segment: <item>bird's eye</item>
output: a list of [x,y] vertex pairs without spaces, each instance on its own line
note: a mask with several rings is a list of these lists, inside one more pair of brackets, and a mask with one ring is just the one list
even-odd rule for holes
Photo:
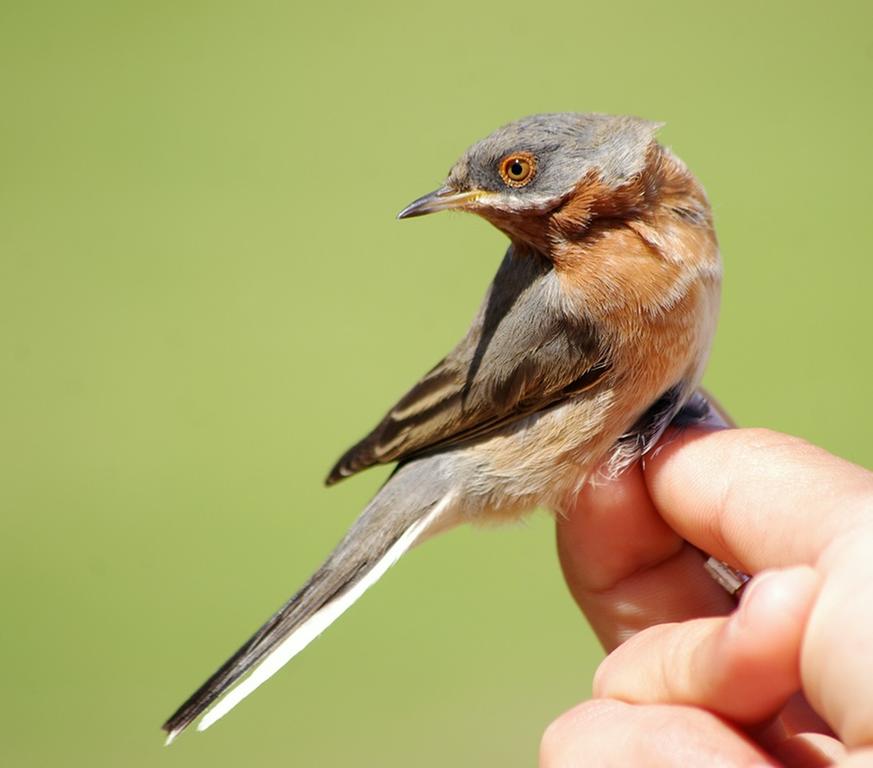
[[529,153],[523,152],[509,155],[502,159],[499,166],[499,171],[502,179],[508,186],[517,188],[522,187],[529,183],[535,175],[536,169],[536,159]]

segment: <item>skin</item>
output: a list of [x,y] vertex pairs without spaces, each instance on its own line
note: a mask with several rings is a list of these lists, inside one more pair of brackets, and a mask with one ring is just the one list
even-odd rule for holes
[[[712,426],[668,432],[656,451],[617,480],[588,486],[566,504],[566,515],[557,524],[558,551],[569,589],[609,653],[595,675],[594,698],[565,713],[548,727],[541,745],[540,768],[625,765],[698,765],[873,766],[873,557],[873,474],[799,439],[765,430],[724,430]],[[700,574],[704,557],[697,547],[753,575],[738,607],[720,587]]]

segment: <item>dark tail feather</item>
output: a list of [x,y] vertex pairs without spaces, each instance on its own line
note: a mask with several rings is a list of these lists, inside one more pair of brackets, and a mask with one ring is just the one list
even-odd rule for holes
[[[408,549],[449,505],[450,497],[436,488],[433,475],[424,478],[418,468],[411,464],[398,471],[371,502],[327,560],[300,590],[255,633],[251,638],[178,708],[162,727],[168,733],[167,744],[210,707],[226,694],[222,701],[200,725],[201,731],[219,718],[293,657],[337,618]],[[231,691],[232,686],[256,666],[253,674]],[[291,644],[292,637],[299,639]]]

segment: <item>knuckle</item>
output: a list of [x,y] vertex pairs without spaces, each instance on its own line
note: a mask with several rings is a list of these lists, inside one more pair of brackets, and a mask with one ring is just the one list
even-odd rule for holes
[[558,764],[554,761],[561,738],[560,731],[560,717],[547,726],[540,741],[539,754],[539,764],[540,768],[553,768]]
[[539,753],[539,768],[569,768],[579,765],[580,755],[587,755],[592,728],[603,729],[605,722],[615,716],[619,702],[601,699],[592,699],[578,705],[559,716],[547,726],[541,739]]
[[595,671],[592,681],[592,693],[595,698],[602,698],[606,696],[611,684],[612,662],[613,656],[611,653],[600,663]]
[[550,723],[546,728],[541,739],[539,751],[539,768],[558,768],[562,764],[561,755],[566,753],[566,743],[570,729],[568,721],[570,713],[564,713]]

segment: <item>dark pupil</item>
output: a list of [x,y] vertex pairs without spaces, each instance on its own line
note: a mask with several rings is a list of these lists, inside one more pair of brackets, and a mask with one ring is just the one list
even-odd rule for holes
[[517,160],[511,164],[510,169],[510,175],[515,176],[522,176],[524,172],[524,169],[521,163]]

